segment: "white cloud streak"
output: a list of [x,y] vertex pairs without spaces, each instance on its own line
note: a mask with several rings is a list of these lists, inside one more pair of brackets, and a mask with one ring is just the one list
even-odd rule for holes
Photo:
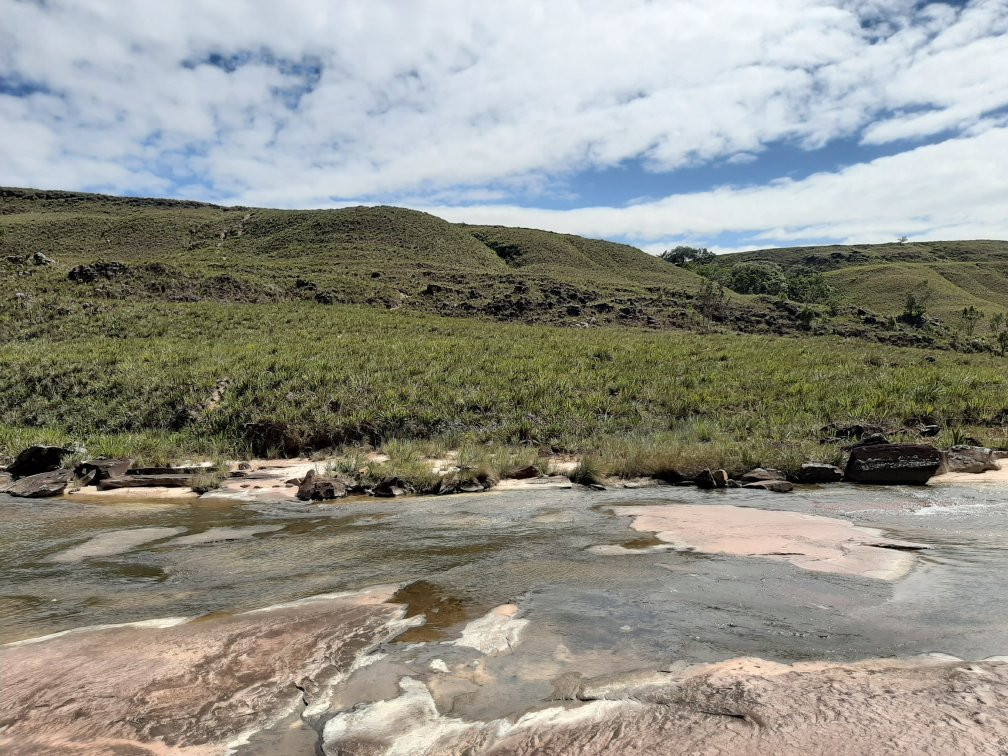
[[[912,0],[762,0],[644,0],[475,3],[458,0],[294,0],[280,4],[253,0],[147,2],[143,0],[0,0],[0,183],[189,196],[259,205],[323,206],[385,195],[419,198],[456,218],[508,218],[515,222],[646,240],[740,231],[780,241],[820,232],[849,237],[944,229],[1008,231],[988,208],[1004,200],[1005,154],[981,153],[998,143],[1008,102],[1008,0],[976,0],[961,8],[938,3],[920,9]],[[724,188],[632,206],[554,212],[470,204],[569,190],[564,181],[578,172],[639,160],[656,172],[720,161],[743,163],[783,140],[814,149],[840,137],[877,145],[905,139],[942,138],[944,142],[824,175],[762,187]],[[916,192],[899,182],[899,172],[927,181]]]

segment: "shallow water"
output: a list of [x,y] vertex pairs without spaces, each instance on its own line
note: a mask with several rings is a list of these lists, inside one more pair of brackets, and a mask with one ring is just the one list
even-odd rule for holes
[[[750,656],[788,662],[809,659],[846,660],[937,652],[975,659],[1008,653],[1008,490],[959,484],[918,489],[835,486],[802,488],[788,495],[733,490],[706,492],[685,488],[520,491],[397,500],[354,499],[332,504],[177,501],[29,501],[0,497],[0,644],[77,628],[170,617],[223,616],[315,595],[390,583],[400,586],[394,600],[408,605],[407,616],[424,614],[428,622],[399,636],[356,695],[352,686],[341,693],[343,706],[366,701],[406,667],[445,656],[443,641],[458,638],[464,625],[502,604],[514,603],[529,622],[521,641],[508,655],[486,661],[485,672],[496,682],[452,699],[455,715],[481,719],[519,714],[551,700],[556,679],[571,672],[588,677],[622,670]],[[656,549],[655,537],[631,529],[623,505],[705,503],[799,511],[847,519],[932,548],[915,554],[912,572],[893,583],[853,576],[809,572],[782,561]],[[620,544],[631,552],[602,556],[591,547]]]

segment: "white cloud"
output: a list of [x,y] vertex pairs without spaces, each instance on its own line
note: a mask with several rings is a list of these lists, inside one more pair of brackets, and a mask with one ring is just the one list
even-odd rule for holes
[[948,140],[830,173],[820,173],[798,181],[785,180],[761,187],[739,188],[725,187],[703,192],[673,196],[624,208],[597,207],[562,211],[498,205],[457,207],[439,206],[422,208],[447,219],[475,223],[529,226],[605,238],[619,237],[634,240],[653,252],[676,242],[703,243],[704,239],[728,232],[766,241],[761,246],[826,238],[862,242],[888,241],[904,234],[917,238],[967,239],[1004,237],[1008,231],[1003,202],[1008,195],[1008,174],[1004,165],[1008,149],[1008,127],[991,128],[978,135]]
[[[320,206],[389,194],[428,204],[487,202],[513,195],[566,192],[565,179],[584,169],[611,167],[636,158],[658,172],[712,161],[743,162],[784,140],[815,148],[838,138],[855,138],[872,145],[951,132],[971,136],[960,159],[976,162],[973,152],[1001,125],[996,116],[1008,103],[1008,1],[976,0],[962,9],[939,3],[921,9],[911,0],[665,0],[473,3],[462,0],[293,0],[286,3],[118,0],[0,0],[0,105],[0,184],[179,194],[259,205]],[[631,207],[538,214],[513,208],[474,208],[472,212],[532,218],[612,235],[618,227],[638,239],[665,238],[681,224],[709,234],[741,227],[755,231],[779,227],[782,238],[817,228],[856,233],[850,208],[862,206],[857,168],[836,174],[751,190],[723,189]],[[860,218],[866,233],[887,233],[890,222],[908,234],[923,216],[938,228],[963,228],[954,211],[937,215],[928,196],[890,197],[877,188],[871,196],[905,215]],[[763,206],[757,213],[744,204],[768,197],[791,203],[797,195],[810,217]],[[900,166],[917,165],[929,153],[909,151]],[[838,188],[856,186],[851,197],[835,197]],[[696,216],[680,216],[682,207],[696,208]],[[883,162],[863,167],[875,176]]]

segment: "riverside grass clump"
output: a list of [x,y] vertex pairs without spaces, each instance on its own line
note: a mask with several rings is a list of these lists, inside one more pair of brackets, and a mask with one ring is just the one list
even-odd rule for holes
[[839,446],[820,443],[820,428],[828,422],[871,421],[897,430],[925,418],[988,445],[1008,445],[1008,371],[1004,360],[991,355],[899,348],[829,337],[794,338],[720,333],[706,334],[613,327],[578,329],[496,323],[352,306],[319,306],[312,303],[121,302],[92,313],[68,314],[55,325],[0,346],[0,454],[11,456],[30,443],[80,443],[94,455],[131,456],[146,464],[197,458],[295,455],[333,448],[385,449],[393,465],[419,474],[429,458],[458,453],[458,467],[496,479],[552,453],[591,455],[600,475],[639,476],[721,467],[733,474],[759,464],[794,470],[804,461],[839,462]]

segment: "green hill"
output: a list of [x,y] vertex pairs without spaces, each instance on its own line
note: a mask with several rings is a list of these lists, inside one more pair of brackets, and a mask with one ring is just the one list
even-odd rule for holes
[[887,315],[898,314],[902,309],[907,292],[926,284],[931,293],[929,314],[953,322],[964,307],[974,306],[988,316],[1008,309],[1008,241],[977,240],[894,243],[867,245],[804,247],[760,250],[720,256],[715,263],[718,267],[729,267],[752,262],[774,263],[791,272],[820,272],[833,289],[839,302]]

